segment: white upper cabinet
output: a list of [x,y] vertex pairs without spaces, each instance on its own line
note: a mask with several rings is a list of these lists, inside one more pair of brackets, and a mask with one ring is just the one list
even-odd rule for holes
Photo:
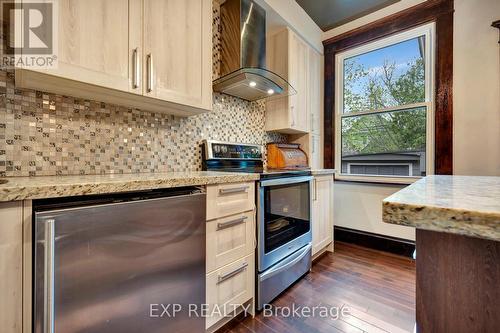
[[[57,51],[58,63],[56,68],[46,69],[29,69],[42,73],[49,74],[56,77],[63,78],[121,91],[142,94],[142,90],[138,87],[134,89],[132,85],[133,75],[131,59],[133,49],[140,51],[142,42],[141,34],[129,32],[130,23],[141,25],[141,1],[115,0],[90,0],[82,1],[60,0],[56,2],[58,13],[57,41],[58,47]],[[34,87],[40,89],[44,87]]]
[[[129,61],[130,52],[129,45],[133,45],[138,49],[141,44],[140,35],[129,34],[129,3],[125,0],[91,0],[81,1],[59,0],[59,27],[58,31],[59,39],[59,61],[58,68],[50,73],[66,78],[124,91],[128,91],[141,94],[141,89],[133,89],[131,83],[132,79]],[[135,11],[136,18],[130,16],[131,20],[140,20],[140,12]],[[135,15],[132,10],[130,14]]]
[[289,83],[296,89],[297,93],[290,96],[291,120],[291,128],[297,131],[304,132],[309,132],[309,127],[308,116],[309,112],[308,99],[308,78],[309,46],[294,33],[290,33],[289,37],[290,43],[290,51],[289,55],[290,59],[289,68]]
[[144,4],[144,47],[146,59],[145,68],[146,95],[160,99],[201,108],[210,109],[212,101],[212,33],[212,0],[146,0]]
[[266,106],[266,130],[293,134],[296,133],[308,133],[310,124],[309,116],[308,85],[309,76],[308,72],[309,62],[309,46],[302,39],[289,29],[286,29],[268,37],[267,54],[267,67],[272,71],[285,78],[298,93],[292,95],[267,101]]
[[321,135],[322,131],[323,96],[323,56],[312,48],[309,48],[309,69],[308,74],[309,90],[309,98],[310,124],[310,132],[315,135]]
[[308,157],[309,155],[309,166],[313,169],[322,169],[323,167],[323,156],[322,149],[323,151],[323,146],[320,135],[316,135],[312,134],[314,135],[310,135],[310,147]]
[[58,0],[57,67],[48,69],[16,68],[16,86],[139,108],[145,111],[153,111],[188,116],[211,110],[212,84],[211,72],[212,60],[212,0],[88,0],[82,1]]

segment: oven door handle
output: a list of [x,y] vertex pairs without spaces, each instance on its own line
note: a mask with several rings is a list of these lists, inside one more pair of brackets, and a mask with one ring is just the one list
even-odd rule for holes
[[279,273],[284,271],[291,267],[301,260],[308,254],[309,254],[312,248],[310,243],[277,264],[273,266],[259,277],[260,282],[268,279]]
[[260,186],[262,187],[279,185],[283,185],[299,183],[311,181],[313,180],[313,176],[302,176],[300,177],[290,177],[286,178],[274,179],[260,181]]

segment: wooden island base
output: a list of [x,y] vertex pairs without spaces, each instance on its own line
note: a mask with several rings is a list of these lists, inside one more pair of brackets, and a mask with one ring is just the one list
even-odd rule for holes
[[416,309],[417,333],[449,332],[457,333],[486,332],[498,332],[500,325],[500,242],[496,241],[470,237],[454,234],[416,229],[416,247],[417,251],[416,270]]

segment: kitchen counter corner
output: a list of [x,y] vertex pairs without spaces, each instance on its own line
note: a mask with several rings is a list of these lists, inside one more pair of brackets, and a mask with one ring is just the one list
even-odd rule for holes
[[426,177],[420,180],[383,200],[383,220],[387,223],[416,227],[418,229],[449,233],[500,241],[500,177],[456,176],[435,175]]

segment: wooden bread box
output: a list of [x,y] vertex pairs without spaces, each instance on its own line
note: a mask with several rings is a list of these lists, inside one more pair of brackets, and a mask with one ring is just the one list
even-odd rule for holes
[[280,169],[289,170],[304,169],[308,169],[308,160],[307,156],[303,150],[301,149],[299,144],[270,143],[267,146],[267,167],[270,169]]

